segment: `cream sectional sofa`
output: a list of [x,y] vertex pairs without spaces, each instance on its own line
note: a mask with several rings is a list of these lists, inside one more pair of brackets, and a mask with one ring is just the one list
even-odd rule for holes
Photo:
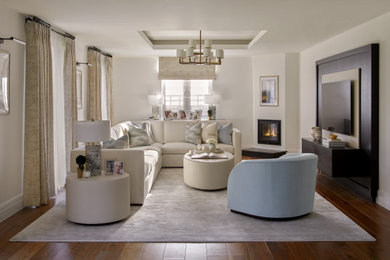
[[[142,204],[146,196],[149,192],[162,166],[163,167],[183,167],[183,156],[190,150],[196,148],[196,145],[185,142],[185,131],[187,122],[193,125],[201,121],[187,120],[177,120],[167,121],[154,120],[150,121],[139,121],[135,123],[149,122],[151,127],[154,138],[154,143],[148,146],[143,146],[126,149],[102,149],[102,167],[105,171],[105,160],[111,160],[124,161],[124,170],[130,174],[130,200],[132,204]],[[233,128],[232,139],[232,145],[218,143],[217,147],[233,154],[235,165],[241,161],[241,132],[237,129]],[[130,121],[126,121],[113,126],[111,129],[111,139],[117,139],[124,135]],[[72,151],[71,162],[71,170],[76,171],[75,157],[80,154],[84,153],[84,149],[76,149]],[[202,123],[207,124],[218,122],[225,126],[231,121],[223,120],[212,120],[210,121],[202,121]]]

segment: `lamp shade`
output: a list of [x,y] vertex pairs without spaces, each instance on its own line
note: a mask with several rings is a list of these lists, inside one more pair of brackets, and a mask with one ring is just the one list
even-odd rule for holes
[[162,100],[162,96],[160,95],[148,95],[148,103],[152,105],[161,105],[163,103]]
[[74,141],[77,142],[95,142],[106,141],[110,140],[110,121],[108,120],[100,120],[96,121],[75,121],[74,124]]
[[224,50],[222,49],[217,49],[216,52],[216,57],[219,58],[223,59],[224,57]]
[[220,101],[220,96],[218,95],[207,95],[209,96],[205,96],[205,103],[208,104],[213,105],[222,103]]
[[183,49],[177,49],[176,56],[176,57],[181,58],[185,58],[185,53]]
[[205,48],[211,49],[212,47],[212,40],[205,40]]

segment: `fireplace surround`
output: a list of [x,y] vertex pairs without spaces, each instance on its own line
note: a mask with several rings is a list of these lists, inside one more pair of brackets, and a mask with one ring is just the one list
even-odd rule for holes
[[272,120],[266,119],[268,120],[259,119],[258,122],[258,144],[280,145],[281,145],[281,120]]

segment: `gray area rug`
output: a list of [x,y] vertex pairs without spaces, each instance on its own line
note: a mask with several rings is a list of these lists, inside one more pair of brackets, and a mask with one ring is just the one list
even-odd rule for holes
[[375,241],[375,239],[362,229],[350,219],[321,196],[316,194],[314,212],[305,217],[288,221],[267,221],[233,213],[227,208],[227,190],[213,191],[203,191],[192,189],[183,183],[182,169],[162,169],[151,192],[142,207],[131,207],[131,216],[125,220],[112,224],[93,226],[80,225],[69,222],[65,217],[65,201],[61,202],[11,239],[13,241],[73,242],[77,241],[124,242],[221,242],[266,241]]

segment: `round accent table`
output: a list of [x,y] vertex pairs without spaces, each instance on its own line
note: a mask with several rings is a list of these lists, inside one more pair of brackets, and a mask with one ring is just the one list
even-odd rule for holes
[[82,178],[78,179],[76,173],[68,173],[66,180],[66,216],[69,221],[82,224],[100,224],[118,221],[129,216],[130,212],[130,178],[128,173],[123,173],[123,175],[105,175],[95,176],[88,178]]
[[192,159],[189,153],[185,154],[183,161],[183,167],[184,183],[192,187],[197,189],[208,190],[214,190],[223,189],[227,187],[228,178],[231,171],[234,166],[234,158],[232,154],[227,152],[223,152],[227,157],[227,159]]

